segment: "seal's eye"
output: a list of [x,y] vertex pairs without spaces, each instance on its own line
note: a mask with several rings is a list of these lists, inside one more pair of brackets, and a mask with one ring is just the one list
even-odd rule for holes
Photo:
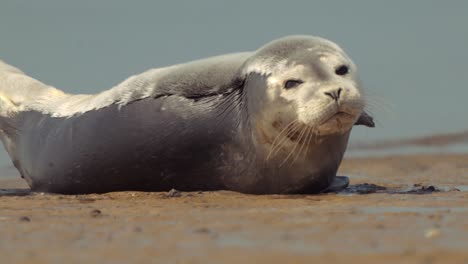
[[287,89],[294,88],[298,86],[304,82],[301,80],[287,80],[284,85],[284,88]]
[[349,73],[349,67],[345,65],[342,65],[340,66],[335,69],[335,73],[340,76],[345,75]]
[[345,65],[339,65],[341,66],[337,66],[339,67],[335,69],[335,73],[338,75],[345,75],[349,73],[349,67]]

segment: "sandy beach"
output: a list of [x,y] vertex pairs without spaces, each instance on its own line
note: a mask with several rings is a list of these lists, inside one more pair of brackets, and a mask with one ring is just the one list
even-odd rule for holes
[[238,263],[242,262],[297,263],[397,263],[468,263],[468,155],[421,155],[347,159],[343,162],[339,174],[351,177],[351,185],[345,192],[319,195],[247,195],[226,191],[181,193],[177,192],[165,193],[126,192],[69,196],[38,193],[29,193],[24,182],[19,178],[3,177],[0,181],[0,252],[3,263],[66,263],[89,262],[124,263],[130,261],[137,263],[159,262],[168,263]]

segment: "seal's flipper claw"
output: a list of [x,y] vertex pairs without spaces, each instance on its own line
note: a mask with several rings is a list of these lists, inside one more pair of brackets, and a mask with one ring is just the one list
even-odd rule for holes
[[349,184],[349,178],[345,176],[336,176],[333,181],[328,188],[323,191],[324,193],[329,192],[337,192],[341,191],[346,188]]

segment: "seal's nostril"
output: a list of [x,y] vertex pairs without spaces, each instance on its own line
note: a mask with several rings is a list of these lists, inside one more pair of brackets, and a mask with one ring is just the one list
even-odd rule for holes
[[329,92],[325,92],[324,94],[332,98],[332,99],[336,99],[335,98],[334,94]]
[[324,94],[332,98],[333,100],[338,101],[338,100],[340,97],[342,90],[342,88],[340,88],[332,92],[324,92]]
[[340,98],[341,93],[343,89],[341,88],[339,88],[337,92],[337,97]]

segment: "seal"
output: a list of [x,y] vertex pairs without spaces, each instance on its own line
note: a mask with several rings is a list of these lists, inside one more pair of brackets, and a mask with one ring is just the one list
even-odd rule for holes
[[131,77],[115,87],[94,95],[68,94],[31,78],[18,69],[5,63],[0,62],[0,137],[14,164],[33,191],[73,194],[130,190],[147,191],[166,191],[173,188],[183,191],[208,190],[228,190],[257,194],[286,193],[314,193],[330,190],[338,190],[347,186],[348,178],[335,176],[343,157],[353,125],[375,126],[371,118],[365,111],[365,97],[358,80],[356,66],[339,46],[326,39],[310,36],[290,36],[270,42],[256,51],[224,55],[168,67],[155,69]]

